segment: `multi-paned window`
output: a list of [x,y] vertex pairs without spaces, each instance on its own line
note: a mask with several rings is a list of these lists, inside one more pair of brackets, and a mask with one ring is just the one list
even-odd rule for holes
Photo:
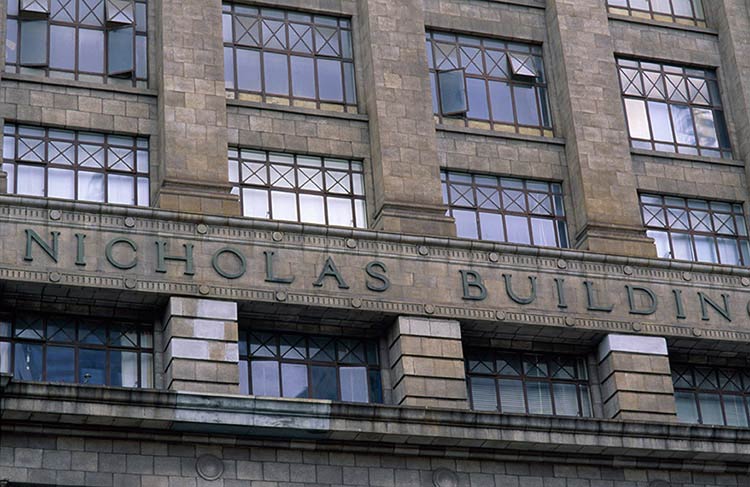
[[455,219],[458,237],[530,245],[568,248],[568,238],[561,185],[557,183],[450,171],[441,171],[444,203],[450,208],[448,214]]
[[702,0],[607,0],[609,11],[610,13],[667,22],[706,27],[706,20],[702,4]]
[[240,332],[240,385],[243,393],[259,396],[324,399],[347,402],[382,403],[381,374],[376,341],[352,338],[312,335],[291,334],[246,330]]
[[466,361],[469,392],[472,408],[476,410],[511,413],[592,417],[586,360],[580,357],[545,354],[522,353],[476,349],[466,351]]
[[682,422],[710,425],[721,425],[741,427],[748,427],[748,401],[750,401],[750,374],[747,370],[679,364],[672,364],[672,373],[678,419]]
[[228,156],[229,162],[229,179],[235,186],[232,193],[240,196],[244,216],[257,218],[361,228],[367,228],[364,189],[364,174],[362,162],[330,158],[287,154],[245,149],[230,148]]
[[148,85],[147,52],[147,0],[7,0],[8,13],[6,44],[6,71],[10,72],[101,83],[112,83],[143,87]]
[[20,313],[13,316],[0,317],[0,372],[11,373],[16,381],[38,381],[62,383],[75,383],[137,388],[152,388],[154,375],[153,366],[153,344],[152,327],[144,324],[117,321],[110,318],[102,319]]
[[618,59],[619,75],[632,148],[711,157],[732,158],[732,152],[715,70],[695,68],[627,59]]
[[433,108],[439,122],[464,126],[533,135],[553,136],[542,56],[540,46],[441,32],[427,32],[427,51],[433,95]]
[[2,170],[8,174],[8,192],[23,195],[128,205],[149,206],[149,151],[147,139],[134,137],[10,124],[5,124],[4,130]]
[[735,203],[649,194],[641,194],[640,199],[643,219],[649,236],[655,240],[659,258],[665,258],[734,265],[750,265],[750,243],[742,205]]
[[230,98],[335,111],[357,112],[357,105],[353,59],[351,23],[350,19],[267,8],[261,8],[226,2],[223,5],[223,27],[226,87]]

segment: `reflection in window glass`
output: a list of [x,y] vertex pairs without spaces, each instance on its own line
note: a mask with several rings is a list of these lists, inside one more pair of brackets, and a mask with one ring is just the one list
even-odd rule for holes
[[225,79],[229,97],[244,100],[357,113],[357,106],[351,34],[351,24],[348,19],[275,9],[253,7],[237,3],[224,2],[223,7],[223,33],[225,52]]
[[286,154],[244,149],[230,148],[228,153],[229,165],[229,180],[235,185],[234,194],[240,195],[244,216],[258,218],[338,226],[367,228],[367,223],[364,208],[364,173],[362,162],[327,158]]
[[[428,32],[426,40],[436,118],[442,123],[534,135],[553,136],[548,104],[546,80],[539,46],[440,32]],[[454,109],[455,103],[446,105],[445,101],[453,98],[463,86],[463,79],[459,86],[452,77],[444,77],[443,73],[457,72],[465,80],[469,111]]]
[[678,420],[685,423],[747,427],[749,422],[747,398],[750,391],[750,376],[747,370],[724,367],[695,366],[687,364],[672,364],[672,378],[674,386]]
[[153,343],[151,326],[138,323],[116,322],[110,318],[103,320],[84,319],[76,317],[18,313],[14,316],[0,317],[0,372],[12,372],[15,380],[63,383],[74,383],[134,388],[153,388]]
[[444,203],[449,206],[449,213],[456,221],[457,235],[462,238],[515,243],[525,245],[568,247],[568,239],[560,184],[540,181],[516,179],[448,171],[444,171],[440,174],[442,178]]
[[129,205],[149,206],[149,196],[148,139],[6,124],[4,128],[4,148],[2,170],[8,173],[8,192],[24,195]]
[[655,239],[659,258],[665,258],[731,265],[747,265],[750,261],[750,247],[743,209],[741,204],[648,194],[642,194],[640,198],[642,215],[649,236]]
[[680,66],[625,59],[618,59],[621,87],[632,146],[637,148],[691,155],[728,158],[732,157],[728,133],[724,117],[715,70],[691,68]]
[[[147,88],[147,0],[136,0],[132,3],[117,0],[55,0],[51,2],[49,12],[42,17],[37,14],[33,20],[27,20],[23,15],[19,15],[18,0],[9,0],[6,36],[6,71],[10,72],[100,83],[122,84]],[[105,1],[108,6],[118,4],[123,10],[110,9],[112,15],[109,19],[105,13]]]
[[[241,389],[250,394],[259,396],[324,399],[348,402],[363,402],[377,403],[382,402],[379,362],[376,341],[311,335],[285,334],[246,330],[242,330],[240,340]],[[249,366],[250,374],[246,373]]]
[[577,357],[551,355],[525,354],[504,351],[498,352],[483,350],[467,350],[465,354],[469,392],[472,408],[476,410],[493,410],[505,413],[518,413],[566,416],[591,416],[591,410],[585,359]]
[[625,15],[641,18],[648,18],[659,21],[706,27],[706,20],[702,4],[702,0],[607,0],[609,12],[614,14]]

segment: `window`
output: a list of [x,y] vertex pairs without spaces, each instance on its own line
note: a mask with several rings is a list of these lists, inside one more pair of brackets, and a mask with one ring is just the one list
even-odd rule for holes
[[60,315],[20,314],[10,317],[0,317],[0,372],[12,373],[15,380],[102,385],[120,387],[153,388],[153,347],[152,328],[147,325],[121,322],[111,319],[80,318]]
[[147,65],[147,5],[145,0],[20,0],[8,0],[8,10],[6,52],[6,71],[10,72],[101,83],[123,84],[140,87],[147,87],[148,74]]
[[8,174],[8,192],[23,195],[128,205],[149,206],[149,156],[148,139],[88,132],[80,132],[10,124],[6,124],[4,130],[2,170]]
[[377,346],[375,341],[339,337],[304,335],[242,330],[240,334],[240,380],[242,393],[260,396],[325,399],[345,402],[382,403],[381,380]]
[[467,374],[470,400],[473,410],[496,411],[507,413],[533,414],[592,417],[586,363],[583,358],[552,355],[524,354],[512,352],[479,350],[468,350],[466,354]]
[[648,236],[655,239],[659,258],[666,258],[733,265],[750,265],[750,247],[743,209],[741,204],[648,194],[641,194],[640,198],[642,213]]
[[678,420],[682,422],[710,425],[721,425],[741,427],[748,427],[748,402],[750,395],[750,375],[746,370],[677,364],[672,364],[672,372]]
[[553,136],[551,120],[547,96],[547,89],[541,53],[541,47],[492,39],[435,32],[428,32],[427,37],[427,51],[433,95],[433,107],[437,120],[441,123],[533,135]]
[[266,8],[260,8],[230,3],[223,3],[223,26],[226,86],[229,98],[353,113],[357,113],[351,25],[349,19]]
[[449,207],[448,214],[455,219],[458,237],[465,238],[530,245],[568,248],[568,239],[561,185],[542,181],[509,178],[449,171],[443,171],[441,175],[444,201]]
[[701,0],[608,0],[609,11],[610,13],[668,22],[706,27],[706,22]]
[[229,179],[235,186],[233,193],[240,196],[244,216],[258,218],[349,227],[367,228],[364,193],[364,176],[362,162],[231,148],[229,152]]
[[633,60],[618,59],[620,79],[632,147],[636,148],[700,156],[731,158],[732,154],[715,71]]

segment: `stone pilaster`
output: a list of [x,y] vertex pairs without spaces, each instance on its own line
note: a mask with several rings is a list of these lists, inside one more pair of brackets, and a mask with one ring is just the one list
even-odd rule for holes
[[555,90],[553,94],[560,107],[556,128],[566,140],[566,156],[569,169],[571,190],[575,210],[576,246],[581,249],[612,254],[652,257],[656,257],[656,250],[652,240],[646,237],[639,211],[636,181],[632,168],[628,135],[622,103],[605,2],[601,0],[552,0],[547,3],[550,66]]
[[422,406],[468,409],[467,393],[460,325],[457,321],[440,320],[411,317],[399,317],[388,334],[389,358],[393,388],[393,403],[397,405]]
[[172,390],[234,394],[239,393],[239,388],[237,304],[232,302],[176,297],[172,297],[169,301],[163,323],[163,345],[165,376],[165,388]]
[[[726,112],[733,122],[734,135],[733,140],[735,145],[733,149],[735,158],[750,162],[750,56],[746,53],[750,52],[750,9],[744,0],[719,0],[714,2],[704,2],[708,10],[711,26],[719,31],[719,45],[722,59],[719,75],[726,91],[723,95],[723,103],[726,108]],[[746,172],[750,176],[750,168],[746,162],[745,166]]]
[[164,0],[159,2],[157,56],[161,61],[157,69],[159,95],[159,120],[160,132],[158,152],[161,170],[157,201],[158,207],[188,212],[236,216],[240,214],[238,198],[230,194],[231,187],[228,181],[227,156],[227,121],[222,42],[221,17],[221,0]]
[[425,43],[423,0],[362,0],[357,2],[360,9],[360,53],[358,63],[362,68],[362,85],[359,91],[364,100],[370,120],[370,135],[375,204],[373,225],[376,229],[402,233],[447,236],[455,235],[455,227],[451,218],[447,217],[442,197],[430,85]]
[[600,344],[598,352],[601,387],[604,415],[608,418],[626,420],[669,422],[677,420],[673,386],[666,342],[665,338],[613,334],[605,337]]

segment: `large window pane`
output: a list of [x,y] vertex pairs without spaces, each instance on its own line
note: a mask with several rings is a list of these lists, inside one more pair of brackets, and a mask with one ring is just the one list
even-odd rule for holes
[[471,377],[470,380],[472,405],[473,409],[483,411],[494,411],[498,410],[496,383],[495,379],[484,377]]
[[280,397],[279,369],[279,363],[271,361],[255,361],[251,363],[252,394],[259,396],[265,396]]
[[79,40],[78,45],[79,53],[86,53],[79,57],[79,70],[84,72],[97,73],[102,73],[104,69],[104,32],[99,30],[81,29],[78,32]]
[[47,36],[48,29],[46,21],[21,21],[21,32],[20,61],[21,65],[32,66],[47,65]]
[[107,352],[103,350],[80,349],[79,352],[79,382],[83,384],[96,385],[104,385],[107,383],[106,370],[106,362]]
[[135,69],[134,50],[135,44],[135,30],[131,27],[125,27],[108,31],[108,71],[111,76],[116,76],[121,77],[125,76],[129,77]]
[[14,349],[14,369],[13,374],[15,380],[26,381],[43,381],[43,354],[41,345],[24,343],[16,343]]
[[319,399],[338,400],[338,390],[336,376],[336,367],[316,366],[311,366],[312,382],[312,390],[313,398]]
[[339,369],[341,385],[341,400],[345,402],[357,402],[364,403],[368,402],[367,368],[363,367],[342,367]]
[[55,68],[71,70],[75,69],[75,64],[76,42],[75,37],[76,33],[75,28],[55,25],[50,26],[50,67]]
[[526,408],[523,387],[523,382],[519,380],[511,380],[503,379],[498,381],[499,387],[501,406],[501,411],[505,413],[526,413]]
[[239,89],[252,92],[257,92],[261,91],[261,80],[260,57],[260,52],[255,50],[238,49],[236,52],[237,60],[237,81]]
[[282,381],[283,397],[299,398],[304,398],[308,397],[307,368],[305,365],[297,364],[282,364]]

